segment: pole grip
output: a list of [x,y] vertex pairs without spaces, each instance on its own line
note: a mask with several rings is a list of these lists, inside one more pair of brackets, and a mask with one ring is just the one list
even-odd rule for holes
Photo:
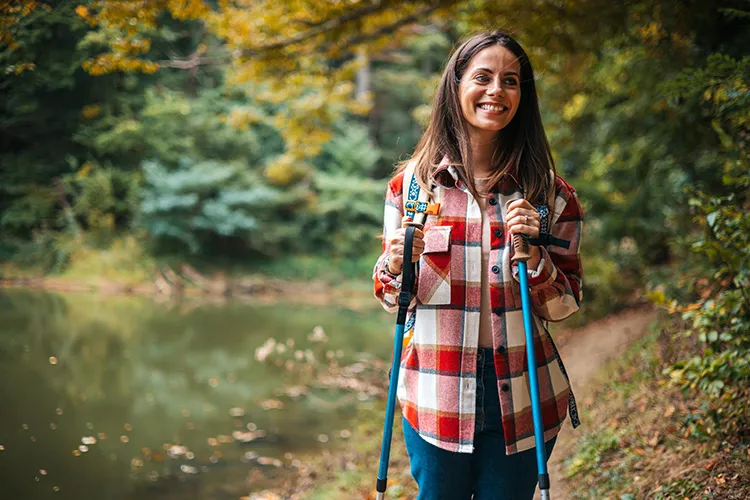
[[511,259],[512,263],[521,262],[525,262],[530,260],[531,256],[529,250],[529,243],[523,235],[519,234],[513,234],[513,242],[514,254]]

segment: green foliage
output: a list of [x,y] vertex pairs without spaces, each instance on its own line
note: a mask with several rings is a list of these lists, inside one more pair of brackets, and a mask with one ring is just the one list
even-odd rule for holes
[[705,112],[722,144],[717,159],[722,165],[722,187],[713,194],[700,189],[691,189],[689,203],[694,212],[694,221],[702,232],[691,235],[693,258],[686,257],[692,268],[691,274],[698,277],[691,289],[698,299],[688,304],[672,299],[671,310],[681,313],[686,325],[683,335],[696,341],[701,350],[688,359],[680,360],[667,370],[673,383],[687,390],[699,390],[715,401],[720,401],[721,411],[708,412],[710,425],[721,425],[726,433],[739,427],[746,419],[738,402],[745,394],[745,389],[750,383],[750,252],[750,167],[745,129],[750,115],[750,89],[747,84],[750,73],[750,58],[735,59],[716,53],[707,59],[705,68],[687,70],[665,86],[678,97],[701,96],[705,102]]
[[224,163],[209,161],[195,163],[185,160],[179,168],[170,171],[162,165],[153,161],[148,161],[143,164],[144,182],[141,207],[142,223],[149,233],[157,238],[165,237],[172,238],[186,245],[190,252],[195,253],[201,250],[208,250],[212,244],[216,244],[216,238],[236,238],[242,240],[252,247],[252,242],[259,246],[265,243],[263,236],[256,236],[260,225],[256,214],[280,198],[278,193],[253,179],[240,164]]
[[596,469],[603,457],[607,452],[614,451],[619,449],[619,437],[614,434],[610,429],[600,433],[587,434],[584,438],[578,445],[576,454],[570,459],[566,474],[567,477],[572,477],[579,473]]

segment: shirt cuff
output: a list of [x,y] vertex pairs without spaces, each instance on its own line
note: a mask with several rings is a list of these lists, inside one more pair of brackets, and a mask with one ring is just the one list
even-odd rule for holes
[[[545,247],[540,246],[541,258],[539,263],[536,269],[527,269],[528,282],[530,289],[535,290],[545,288],[551,284],[556,279],[557,269],[554,265]],[[520,283],[518,275],[518,266],[517,263],[512,266],[512,273],[515,280]]]
[[385,269],[385,265],[381,264],[380,269],[377,275],[380,282],[384,285],[384,289],[386,293],[398,293],[401,288],[401,283],[400,279],[401,275],[395,275],[391,273]]

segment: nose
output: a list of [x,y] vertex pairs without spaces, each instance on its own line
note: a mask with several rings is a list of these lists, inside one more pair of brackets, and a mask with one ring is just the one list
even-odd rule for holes
[[487,94],[491,95],[500,94],[503,90],[503,88],[499,79],[495,79],[487,88]]

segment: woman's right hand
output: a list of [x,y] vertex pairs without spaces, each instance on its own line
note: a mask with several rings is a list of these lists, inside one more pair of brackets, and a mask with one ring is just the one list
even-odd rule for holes
[[[401,273],[403,265],[405,234],[405,228],[407,227],[407,223],[412,221],[409,217],[405,216],[402,219],[402,227],[396,231],[390,239],[390,251],[389,256],[388,271],[393,274],[397,275]],[[417,262],[424,249],[424,232],[416,227],[414,234],[412,253],[412,262]]]

